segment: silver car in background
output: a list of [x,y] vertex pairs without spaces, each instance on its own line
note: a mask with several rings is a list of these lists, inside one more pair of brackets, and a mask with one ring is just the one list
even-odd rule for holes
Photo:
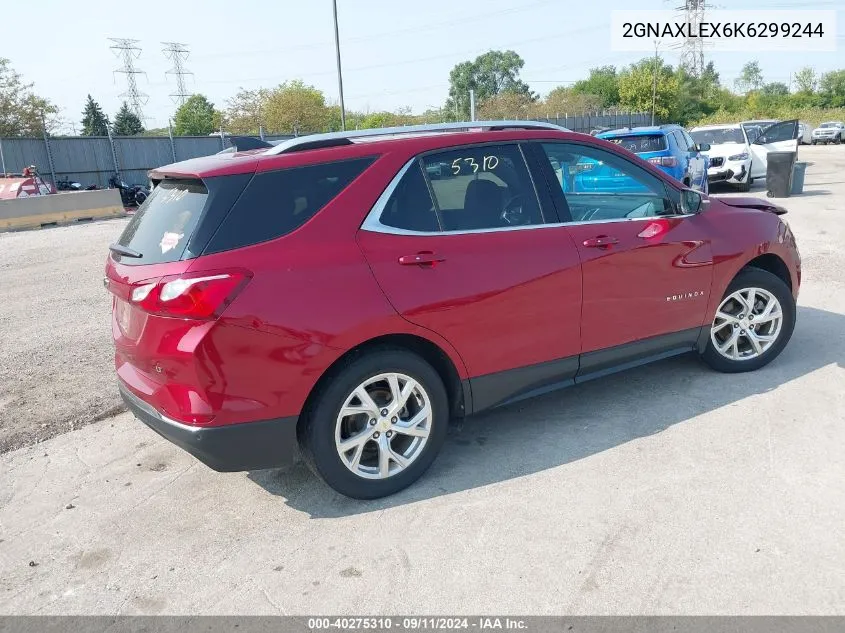
[[812,131],[812,144],[822,143],[826,144],[831,143],[839,144],[845,141],[845,123],[838,121],[822,122],[819,127]]

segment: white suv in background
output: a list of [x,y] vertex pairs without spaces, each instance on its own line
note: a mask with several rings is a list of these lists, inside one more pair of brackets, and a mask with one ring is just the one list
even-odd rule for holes
[[693,128],[689,133],[698,145],[709,144],[710,148],[707,152],[709,158],[708,177],[709,183],[724,182],[734,185],[741,191],[748,191],[755,178],[765,178],[767,169],[767,154],[772,151],[788,151],[797,152],[798,140],[798,120],[790,120],[776,123],[760,129],[756,123],[748,122],[741,124],[712,125]]
[[838,144],[845,141],[845,123],[838,121],[823,122],[812,133],[812,144],[823,143],[834,143]]

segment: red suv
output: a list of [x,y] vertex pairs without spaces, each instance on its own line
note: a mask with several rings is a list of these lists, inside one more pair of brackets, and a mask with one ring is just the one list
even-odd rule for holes
[[657,168],[611,143],[549,125],[527,122],[477,122],[305,136],[268,148],[215,155],[174,164],[150,172],[154,189],[111,249],[104,282],[114,296],[112,326],[120,391],[131,411],[154,430],[220,472],[285,466],[300,447],[309,465],[334,489],[353,498],[375,498],[401,490],[425,473],[443,444],[450,420],[668,356],[695,351],[716,371],[739,372],[760,368],[780,354],[793,332],[801,264],[792,232],[779,216],[785,211],[761,198],[713,198],[685,188]]

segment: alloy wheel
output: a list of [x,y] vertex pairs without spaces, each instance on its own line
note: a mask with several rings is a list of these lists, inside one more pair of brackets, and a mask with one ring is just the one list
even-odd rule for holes
[[744,361],[760,357],[778,340],[783,324],[783,311],[779,301],[771,292],[761,288],[745,288],[734,292],[724,299],[717,310],[711,329],[711,340],[718,353],[729,360],[736,361]]
[[365,479],[385,479],[393,476],[409,467],[422,453],[430,434],[433,416],[430,398],[421,384],[409,376],[401,373],[383,373],[367,379],[348,395],[337,417],[335,429],[335,445],[342,463],[355,474]]

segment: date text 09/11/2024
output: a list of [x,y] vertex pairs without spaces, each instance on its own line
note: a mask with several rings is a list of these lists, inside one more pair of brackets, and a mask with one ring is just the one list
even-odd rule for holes
[[348,630],[448,630],[523,630],[527,629],[527,624],[523,619],[507,617],[479,617],[475,618],[459,617],[438,617],[434,616],[416,617],[401,617],[380,616],[376,617],[361,617],[309,618],[307,624],[309,630],[329,630],[333,629]]

